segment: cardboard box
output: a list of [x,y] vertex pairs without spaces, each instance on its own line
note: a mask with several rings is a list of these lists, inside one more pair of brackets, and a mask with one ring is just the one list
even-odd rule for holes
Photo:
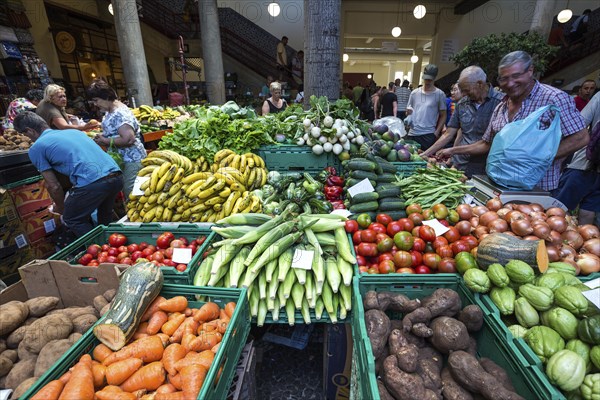
[[0,187],[0,227],[8,222],[18,218],[18,215],[13,203],[13,201],[9,193],[6,189]]
[[0,226],[0,260],[2,260],[29,246],[29,241],[20,220],[17,218]]
[[14,253],[0,259],[0,277],[7,285],[16,282],[20,279],[18,268],[32,261],[35,257],[31,248],[28,245],[27,247],[20,249]]
[[[97,267],[73,266],[64,261],[52,260],[34,260],[18,269],[22,280],[0,293],[0,304],[13,300],[18,296],[28,295],[21,301],[40,296],[56,296],[61,300],[56,308],[91,305],[95,296],[104,294],[108,289],[117,289],[119,284],[118,271],[114,265],[102,264]],[[24,292],[19,286],[23,286]]]
[[60,225],[60,218],[57,214],[52,214],[46,209],[22,217],[22,224],[26,234],[30,243],[36,242],[52,235],[56,227]]
[[325,399],[336,400],[348,399],[350,395],[350,386],[353,344],[351,328],[350,324],[326,324],[325,329],[324,351],[323,372],[323,380]]
[[18,213],[21,218],[29,214],[45,209],[51,205],[52,201],[46,188],[42,180],[31,184],[15,187],[17,188],[10,189],[10,193]]
[[31,249],[35,260],[36,259],[45,259],[57,252],[56,247],[54,243],[48,238],[44,238],[40,240],[31,243]]

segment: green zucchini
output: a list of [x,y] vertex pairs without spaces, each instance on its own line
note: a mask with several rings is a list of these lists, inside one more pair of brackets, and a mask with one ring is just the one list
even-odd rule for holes
[[349,160],[345,167],[345,168],[349,170],[355,171],[359,170],[367,172],[372,172],[376,170],[377,166],[375,162],[370,161],[363,158],[356,158]]
[[377,192],[366,192],[364,193],[360,193],[356,195],[351,198],[351,203],[353,204],[357,204],[366,202],[371,201],[375,201],[379,199],[379,196]]
[[388,173],[384,173],[377,176],[377,182],[384,183],[389,183],[394,182],[396,181],[396,177],[395,174]]
[[398,220],[402,218],[406,218],[407,216],[407,215],[405,211],[387,211],[384,213],[388,215],[394,220]]
[[400,196],[401,195],[401,191],[400,187],[396,186],[387,186],[383,187],[377,186],[376,191],[379,195],[379,198],[396,197]]
[[[396,203],[400,202],[401,203],[405,203],[404,199],[398,196],[395,196],[393,197],[380,198],[379,200],[379,205],[391,203]],[[407,206],[405,206],[401,209],[403,209]]]
[[141,262],[127,268],[121,276],[117,292],[102,322],[93,327],[93,334],[103,343],[113,351],[119,351],[134,334],[140,322],[142,316],[148,307],[161,291],[163,283],[163,276],[160,268],[149,262]]
[[[360,179],[350,178],[346,180],[346,186],[344,187],[348,188],[353,186],[365,179]],[[377,186],[376,185],[376,181],[371,179],[369,179],[370,182],[373,187]]]
[[381,204],[379,204],[379,210],[382,211],[403,211],[405,207],[405,203],[401,201],[398,201],[394,202],[388,202]]
[[379,205],[377,201],[370,201],[365,203],[353,204],[349,209],[349,211],[353,213],[360,213],[372,211],[376,211],[379,207]]
[[394,165],[388,161],[378,156],[375,156],[375,159],[383,171],[384,173],[388,173],[395,174],[397,169],[395,165]]
[[355,170],[350,173],[350,177],[354,179],[357,179],[361,180],[366,179],[373,180],[377,181],[378,176],[374,173],[361,170]]

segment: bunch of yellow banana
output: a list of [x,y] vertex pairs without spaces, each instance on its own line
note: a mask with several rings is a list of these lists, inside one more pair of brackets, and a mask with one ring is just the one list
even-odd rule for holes
[[168,107],[163,110],[156,109],[148,105],[143,105],[139,107],[132,109],[134,116],[139,120],[147,120],[148,122],[152,122],[162,120],[171,120],[176,118],[180,116],[181,112],[177,110]]
[[195,172],[207,172],[211,170],[211,164],[204,156],[200,156],[196,161],[196,167],[197,171]]
[[173,109],[169,107],[166,107],[162,113],[160,119],[167,120],[175,119],[175,118],[180,116],[182,114],[177,110]]
[[214,157],[214,162],[210,170],[214,172],[219,169],[226,168],[233,168],[239,171],[242,175],[241,183],[250,190],[254,190],[263,187],[267,180],[268,171],[266,170],[264,160],[259,156],[253,153],[248,153],[241,155],[234,153],[232,150],[224,149],[217,152]]
[[143,168],[138,172],[138,176],[149,176],[154,170],[168,162],[179,167],[183,168],[184,174],[187,175],[196,171],[196,167],[190,159],[171,150],[154,150],[146,158],[141,161]]

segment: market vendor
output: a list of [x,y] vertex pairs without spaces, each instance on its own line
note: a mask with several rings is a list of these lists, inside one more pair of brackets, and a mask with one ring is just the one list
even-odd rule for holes
[[[26,111],[19,114],[14,121],[15,129],[29,137],[34,143],[29,150],[29,159],[42,175],[49,193],[54,203],[53,211],[62,215],[63,222],[79,238],[94,228],[91,216],[96,209],[98,224],[107,225],[112,221],[113,204],[116,197],[123,187],[122,173],[114,160],[82,132],[74,129],[64,131],[50,128],[43,118],[30,111]],[[56,176],[55,171],[69,177],[73,187],[69,190],[67,198]]]
[[449,157],[457,154],[474,155],[484,155],[489,152],[494,135],[511,122],[524,119],[538,109],[547,105],[554,105],[559,108],[562,138],[553,163],[538,184],[541,190],[554,191],[558,186],[563,159],[586,145],[589,140],[589,134],[583,118],[576,108],[573,99],[563,91],[548,85],[540,83],[534,78],[533,63],[531,56],[523,51],[515,51],[504,56],[498,66],[498,82],[502,91],[506,94],[493,113],[489,124],[481,140],[471,144],[454,147],[438,151],[436,155],[442,157]]
[[5,129],[13,128],[13,121],[17,114],[23,111],[31,111],[35,110],[37,106],[42,99],[44,94],[42,90],[38,89],[32,89],[27,92],[24,97],[13,100],[9,105],[6,113],[6,117],[2,127]]
[[278,113],[284,111],[287,106],[286,100],[281,97],[282,91],[282,85],[278,82],[272,82],[270,86],[271,97],[265,100],[262,107],[262,115],[266,115],[270,113]]
[[67,96],[64,88],[55,84],[49,84],[44,91],[44,98],[37,106],[36,113],[44,119],[51,129],[71,129],[84,130],[94,128],[99,124],[94,120],[84,124],[79,123],[79,119],[75,116],[68,114],[65,110],[67,103]]
[[146,156],[146,151],[142,142],[142,135],[139,123],[131,110],[119,100],[115,90],[104,81],[99,79],[93,82],[88,89],[87,93],[99,110],[106,113],[102,121],[102,133],[95,136],[94,141],[102,146],[109,147],[111,142],[123,159],[123,171],[124,185],[123,189],[126,201],[131,193],[138,172],[142,167],[141,162]]

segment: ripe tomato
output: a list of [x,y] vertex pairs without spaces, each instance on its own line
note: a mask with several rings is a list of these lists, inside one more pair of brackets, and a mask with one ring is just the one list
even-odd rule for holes
[[460,240],[467,242],[471,250],[477,247],[478,245],[478,241],[474,236],[470,235],[468,235],[460,237]]
[[133,265],[133,262],[131,258],[129,257],[127,257],[120,260],[120,263],[129,265]]
[[147,247],[145,248],[151,249],[152,252],[155,252],[157,250],[156,246],[152,245],[147,245]]
[[450,226],[450,223],[445,219],[438,219],[438,220],[443,226],[448,227]]
[[438,265],[441,260],[441,256],[435,253],[427,253],[423,255],[423,264],[432,269],[437,269]]
[[354,220],[347,220],[345,223],[345,228],[346,232],[352,234],[359,230],[358,222]]
[[175,268],[176,268],[177,271],[184,272],[187,268],[187,264],[183,264],[179,263],[181,264],[177,264]]
[[122,252],[117,255],[117,260],[121,261],[122,260],[130,257],[130,254],[126,251],[124,252]]
[[368,214],[364,213],[362,214],[360,214],[357,218],[357,222],[360,228],[366,229],[372,223],[371,218]]
[[170,259],[164,259],[162,262],[165,266],[174,267],[178,264],[176,263]]
[[367,273],[370,274],[379,274],[378,266],[376,265],[377,266],[372,266],[368,268]]
[[469,245],[466,241],[460,240],[456,241],[451,244],[452,251],[453,251],[455,255],[463,251],[468,252],[471,250]]
[[418,226],[422,224],[423,219],[424,219],[421,213],[410,213],[407,218],[413,222],[414,226]]
[[156,251],[151,255],[149,259],[152,260],[154,260],[158,262],[163,262],[164,260],[164,256],[162,252],[158,251]]
[[434,249],[438,249],[436,248],[440,247],[448,245],[448,241],[445,237],[441,236],[435,238],[432,244],[433,248]]
[[451,226],[447,232],[443,234],[443,237],[446,238],[449,243],[455,242],[456,241],[460,239],[460,234],[457,228],[453,226]]
[[393,261],[391,260],[383,260],[383,261],[379,263],[379,267],[378,267],[380,275],[381,274],[387,274],[395,272],[395,266]]
[[118,247],[126,244],[127,243],[127,239],[125,235],[118,233],[114,233],[109,236],[109,242],[110,246],[114,247]]
[[422,209],[420,205],[416,203],[414,203],[407,206],[406,211],[407,214],[417,213],[421,213],[422,211]]
[[131,258],[134,262],[138,260],[139,258],[143,257],[142,251],[137,250],[139,251],[133,251],[135,252],[131,253]]
[[422,264],[422,258],[423,256],[421,252],[413,250],[411,250],[410,253],[412,261],[412,267],[415,267],[421,264]]
[[414,241],[414,237],[408,232],[403,231],[396,233],[394,236],[394,242],[398,249],[401,250],[409,250],[413,247]]
[[444,204],[438,203],[439,204],[435,204],[432,208],[433,213],[434,211],[435,218],[440,219],[445,219],[448,215],[448,209]]
[[172,240],[168,234],[167,233],[163,233],[157,238],[156,243],[157,248],[161,249],[165,249],[168,248]]
[[400,268],[395,272],[400,273],[413,274],[416,272],[411,268]]
[[428,242],[432,242],[434,241],[436,237],[434,229],[428,226],[424,225],[419,227],[419,237],[425,241]]
[[107,255],[99,255],[97,261],[100,263],[102,263],[106,262],[106,261],[108,257]]
[[402,218],[398,220],[398,221],[401,225],[404,231],[411,232],[415,225],[409,218]]
[[101,250],[104,251],[108,251],[108,248],[109,250],[111,246],[108,244],[104,244],[101,246]]
[[357,229],[357,231],[353,233],[352,238],[353,243],[356,245],[360,244],[362,240],[361,239],[361,231],[358,231]]
[[445,246],[438,247],[436,250],[436,253],[440,255],[440,257],[445,258],[452,257],[455,255],[454,254],[451,247],[449,245],[445,245]]
[[[386,253],[390,251],[394,245],[394,241],[391,238],[387,237],[382,240],[377,242],[377,249],[379,253]],[[390,257],[394,257],[391,255],[390,253]]]
[[391,221],[387,226],[387,233],[390,237],[394,237],[395,234],[403,230],[403,225],[396,221]]
[[[188,246],[190,244],[187,238],[182,236],[177,239],[178,240],[183,241],[181,242],[185,245],[183,246]],[[194,240],[192,241],[197,243],[195,238]]]
[[359,273],[362,274],[367,273],[368,269],[368,267],[366,266],[359,266]]
[[191,244],[187,246],[187,248],[191,248],[192,250],[192,256],[195,255],[198,249],[198,246],[194,244]]
[[426,244],[424,240],[418,237],[417,236],[414,240],[414,243],[412,249],[413,250],[421,252],[425,251]]
[[170,232],[163,232],[162,235],[164,235],[170,239],[170,241],[174,240],[175,238],[174,234]]
[[146,258],[150,259],[149,258],[154,252],[154,250],[149,247],[146,247],[142,252],[142,257]]
[[93,256],[91,254],[87,253],[86,253],[81,257],[79,258],[78,263],[82,265],[87,265],[93,260]]
[[375,243],[376,241],[376,233],[374,230],[368,229],[366,230],[360,231],[361,233],[361,241],[364,242],[371,243]]
[[88,266],[92,266],[96,267],[100,265],[99,264],[98,260],[92,260],[86,265]]
[[357,262],[357,264],[362,267],[367,265],[367,262],[364,256],[358,255],[356,256]]
[[143,241],[139,245],[139,250],[141,251],[145,249],[147,246],[148,248],[148,243]]
[[127,251],[130,253],[134,253],[136,251],[140,250],[140,246],[138,244],[134,243],[127,245]]
[[383,224],[376,222],[370,224],[368,229],[375,231],[377,233],[386,233],[386,228]]
[[383,240],[388,238],[392,239],[385,233],[377,233],[376,236],[376,243],[378,243]]
[[199,237],[195,239],[196,241],[197,246],[201,246],[205,241],[206,240],[206,236],[197,236]]
[[183,241],[179,239],[175,239],[170,242],[169,247],[174,248],[182,248],[188,246],[188,245],[183,242]]
[[442,258],[442,259],[438,265],[438,272],[443,273],[455,273],[457,272],[456,267],[456,262],[453,258],[449,257],[447,258]]
[[422,213],[424,221],[425,220],[430,220],[435,218],[435,215],[433,211],[434,210],[428,209],[425,210],[424,209]]
[[119,251],[117,247],[111,247],[110,249],[109,247],[108,254],[110,256],[114,256],[116,257],[119,253]]
[[377,215],[376,218],[377,223],[379,223],[387,227],[389,223],[390,223],[394,220],[387,214],[383,213]]
[[97,257],[97,256],[101,251],[102,249],[100,248],[102,247],[97,244],[93,244],[89,246],[88,247],[86,253],[92,255],[92,257]]
[[108,256],[106,260],[107,263],[117,263],[117,261],[118,261],[116,257],[112,256]]
[[394,263],[397,268],[406,268],[411,267],[412,263],[412,258],[411,254],[407,251],[398,250],[394,255]]
[[357,249],[358,254],[366,257],[370,257],[377,256],[378,254],[377,246],[373,243],[372,243],[363,242],[358,245],[358,251]]
[[415,273],[418,274],[430,274],[431,272],[430,268],[425,265],[421,265],[415,268]]

